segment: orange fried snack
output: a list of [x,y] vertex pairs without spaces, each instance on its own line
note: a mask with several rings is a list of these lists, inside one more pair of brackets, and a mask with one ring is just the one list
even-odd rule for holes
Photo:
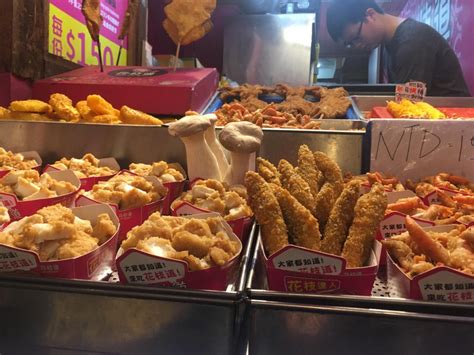
[[89,95],[87,98],[87,104],[93,112],[94,114],[99,115],[112,115],[117,117],[117,120],[120,115],[120,111],[116,109],[108,102],[102,97],[99,95]]
[[76,103],[76,109],[77,109],[81,116],[82,120],[89,122],[90,122],[94,119],[93,118],[95,115],[90,108],[87,103],[88,102],[84,100]]
[[321,247],[321,251],[336,255],[341,255],[346,238],[354,217],[354,209],[360,194],[360,183],[357,181],[351,181],[345,188],[340,196],[337,200],[329,216],[324,232],[324,238]]
[[9,115],[11,115],[11,111],[10,110],[5,108],[1,106],[0,107],[0,119],[8,119],[12,116]]
[[312,195],[316,197],[319,191],[320,186],[318,184],[322,177],[322,173],[317,169],[313,153],[311,151],[307,145],[303,145],[299,147],[298,156],[298,173],[308,184],[310,188]]
[[38,100],[23,100],[21,101],[11,101],[9,109],[15,112],[36,113],[40,114],[45,113],[52,113],[52,107],[48,104],[42,101]]
[[51,121],[51,119],[45,114],[27,112],[23,112],[11,111],[8,118],[11,119],[15,120],[34,121]]
[[316,204],[315,200],[312,194],[309,186],[303,178],[299,175],[298,175],[293,167],[289,162],[285,160],[281,160],[278,167],[280,174],[281,178],[282,186],[289,191],[289,193],[295,197],[304,207],[313,212]]
[[63,119],[70,122],[76,122],[80,120],[81,116],[78,110],[74,107],[71,99],[65,95],[56,93],[50,96],[49,104],[50,104],[54,112],[54,115],[58,117],[59,119]]
[[254,172],[247,172],[245,179],[245,184],[249,198],[249,204],[260,226],[263,244],[266,251],[269,256],[289,244],[288,237],[287,227],[284,220],[283,215],[277,200],[270,187],[261,176]]
[[102,24],[103,19],[100,13],[100,0],[83,0],[82,4],[82,8],[81,10],[86,20],[86,25],[91,36],[94,41],[99,41],[100,27]]
[[349,234],[343,249],[342,256],[347,260],[347,267],[351,268],[355,268],[364,266],[370,256],[370,252],[375,236],[376,231],[384,216],[387,205],[387,197],[384,191],[384,187],[378,183],[372,186],[370,192],[360,197],[356,204],[354,212],[354,220],[349,230]]
[[128,124],[151,125],[162,125],[163,123],[162,121],[152,116],[137,110],[135,110],[127,106],[122,106],[120,113],[120,119],[123,123]]
[[302,205],[286,190],[276,185],[272,184],[270,185],[277,199],[284,217],[285,222],[287,226],[290,238],[294,244],[299,246],[317,251],[320,248],[321,236],[317,219],[313,216],[309,210]]
[[280,174],[275,166],[270,162],[258,156],[257,161],[257,170],[261,177],[268,183],[272,183],[281,186],[280,178]]

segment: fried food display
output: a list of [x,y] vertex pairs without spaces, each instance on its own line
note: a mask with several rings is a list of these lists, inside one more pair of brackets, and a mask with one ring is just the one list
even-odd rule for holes
[[158,184],[154,184],[143,177],[126,174],[119,174],[107,181],[102,181],[93,186],[92,190],[84,193],[84,196],[96,201],[104,203],[117,204],[120,210],[125,210],[137,208],[162,199],[167,194],[167,189],[158,182]]
[[216,266],[222,266],[239,253],[239,243],[231,239],[223,225],[221,218],[215,217],[200,219],[162,216],[158,213],[154,213],[141,225],[134,228],[127,233],[127,238],[122,243],[121,248],[125,251],[134,248],[157,256],[180,260],[187,262],[190,271],[204,270]]
[[54,179],[47,173],[45,173],[40,176],[37,170],[14,170],[16,171],[11,171],[0,179],[0,192],[16,195],[19,200],[26,201],[49,198],[60,196],[76,191],[77,189],[74,185],[66,181],[59,181]]
[[414,103],[407,99],[403,99],[400,103],[393,101],[389,101],[387,104],[387,109],[390,114],[395,118],[412,118],[439,119],[444,119],[448,118],[444,113],[429,104],[424,102],[420,102]]
[[44,114],[52,112],[52,107],[48,104],[42,101],[38,100],[23,100],[21,101],[12,101],[10,104],[9,110],[13,112],[35,113],[40,114]]
[[0,147],[0,170],[27,170],[38,166],[38,162],[33,159],[26,159],[22,154],[18,153],[14,153],[10,151],[5,150],[4,148]]
[[389,240],[383,242],[392,258],[409,277],[413,277],[419,274],[430,270],[437,266],[447,266],[470,275],[474,275],[474,227],[466,228],[465,226],[459,225],[448,232],[441,233],[439,232],[427,231],[420,227],[411,217],[407,216],[406,219],[407,232],[393,237]]
[[258,156],[257,161],[257,170],[260,176],[264,178],[264,180],[268,183],[272,183],[281,187],[280,174],[278,170],[273,164],[266,160]]
[[54,112],[54,116],[61,120],[61,119],[65,120],[69,122],[77,122],[82,118],[79,112],[73,105],[72,100],[65,95],[56,93],[51,95],[49,102]]
[[68,259],[78,257],[88,253],[94,250],[115,234],[116,228],[108,214],[100,214],[93,225],[90,220],[84,220],[74,215],[71,210],[59,204],[52,206],[41,209],[35,214],[24,218],[16,222],[9,224],[0,234],[0,244],[28,250],[37,253],[41,261],[50,261]]
[[312,195],[310,187],[306,181],[298,174],[296,172],[293,166],[289,162],[285,160],[281,160],[279,164],[278,169],[280,173],[282,185],[293,197],[307,209],[313,213],[315,209],[316,203],[314,196]]
[[358,199],[354,209],[354,218],[352,224],[349,229],[349,233],[343,248],[342,255],[346,260],[348,268],[354,268],[364,266],[370,255],[370,251],[374,241],[377,228],[384,217],[385,211],[387,207],[387,198],[382,185],[376,184],[372,187],[370,192],[362,196]]
[[320,188],[319,184],[324,177],[320,170],[317,168],[315,159],[314,155],[311,151],[307,145],[303,145],[299,148],[298,155],[298,165],[297,172],[306,182],[309,186],[313,196],[317,196]]
[[232,190],[227,186],[216,180],[198,180],[189,191],[185,192],[177,199],[172,203],[171,207],[175,209],[185,201],[194,206],[214,212],[220,213],[227,221],[231,221],[247,217],[251,217],[253,214],[245,199],[245,196],[240,196],[238,192]]
[[435,176],[430,176],[423,179],[420,183],[415,183],[410,180],[407,181],[407,187],[418,194],[424,196],[434,191],[439,191],[440,188],[446,189],[461,193],[470,194],[474,194],[474,183],[468,179],[464,177],[454,175],[447,173],[440,173]]
[[[291,87],[283,84],[279,84],[274,87],[267,87],[256,85],[245,84],[236,88],[225,87],[221,91],[220,97],[224,102],[233,104],[240,103],[241,107],[252,113],[259,110],[264,110],[268,107],[277,112],[290,115],[297,120],[306,116],[310,119],[332,119],[345,118],[348,110],[352,106],[347,93],[343,88],[329,89],[317,86],[311,87]],[[284,100],[280,103],[268,106],[266,102],[262,100],[263,95],[278,96]],[[299,122],[301,126],[303,122]]]
[[76,176],[80,179],[91,177],[106,176],[110,176],[116,174],[118,171],[106,166],[100,166],[100,160],[90,153],[86,153],[81,159],[73,158],[69,159],[63,158],[50,165],[59,170],[72,170]]
[[155,176],[163,183],[183,181],[185,178],[179,170],[175,169],[169,165],[164,161],[159,161],[151,164],[133,163],[129,165],[129,170],[133,173],[142,176]]
[[4,224],[10,222],[10,217],[8,211],[8,210],[1,202],[0,204],[0,224]]
[[163,123],[162,121],[152,116],[137,110],[131,108],[127,106],[122,106],[120,113],[120,118],[123,124],[129,124],[153,125],[162,125]]

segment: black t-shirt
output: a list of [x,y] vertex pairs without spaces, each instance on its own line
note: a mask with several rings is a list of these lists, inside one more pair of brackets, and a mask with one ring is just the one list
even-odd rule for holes
[[411,81],[421,81],[427,83],[428,96],[470,96],[469,90],[465,81],[459,60],[447,41],[435,30],[429,26],[411,19],[407,19],[399,25],[393,38],[385,47],[385,63],[389,82],[396,83],[405,83]]

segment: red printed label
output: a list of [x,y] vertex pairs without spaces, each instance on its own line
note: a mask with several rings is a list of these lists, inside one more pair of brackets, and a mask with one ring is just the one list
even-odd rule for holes
[[33,253],[24,252],[1,245],[0,246],[0,272],[9,271],[16,271],[20,270],[27,271],[35,269],[37,266],[37,262],[35,257]]
[[330,275],[337,275],[341,274],[345,263],[344,259],[335,257],[325,254],[308,251],[298,248],[290,247],[274,257],[272,259],[273,266],[277,269],[315,274]]
[[[403,233],[407,231],[405,223],[406,217],[403,213],[395,212],[386,216],[380,224],[379,231],[382,238],[387,239],[394,235],[398,235]],[[422,227],[430,227],[434,225],[434,223],[430,221],[426,221],[418,219],[414,220]]]
[[341,284],[339,280],[325,279],[316,279],[293,277],[285,277],[284,280],[285,288],[287,292],[298,293],[313,293],[317,294],[326,293],[331,293],[339,289],[340,289]]
[[418,284],[423,300],[431,301],[452,302],[470,303],[474,302],[474,278],[446,270],[440,271],[419,279]]

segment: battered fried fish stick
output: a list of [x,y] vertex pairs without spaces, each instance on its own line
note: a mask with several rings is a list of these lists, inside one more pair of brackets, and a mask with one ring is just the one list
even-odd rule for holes
[[314,250],[319,250],[320,246],[321,236],[319,229],[319,224],[316,218],[312,215],[310,211],[302,205],[286,190],[276,185],[272,184],[270,185],[277,199],[283,214],[285,222],[287,226],[290,238],[293,244],[306,248]]
[[322,187],[316,198],[315,204],[314,215],[318,219],[320,226],[321,230],[324,230],[329,217],[334,205],[340,194],[343,189],[343,183],[341,182],[329,183],[331,182],[326,182]]
[[347,267],[351,268],[362,267],[367,261],[370,255],[370,251],[374,240],[376,231],[383,218],[388,202],[383,186],[379,184],[374,184],[370,192],[360,197],[356,204],[354,214],[354,219],[349,231],[349,235],[344,245],[342,256],[347,260]]
[[308,184],[301,176],[297,174],[293,166],[289,162],[285,160],[281,160],[279,164],[278,169],[280,173],[282,185],[293,196],[306,208],[313,213],[316,205],[315,199],[311,193],[311,190]]
[[[317,166],[324,176],[325,180],[330,183],[343,182],[343,178],[341,170],[337,163],[331,159],[325,154],[321,152],[314,152],[314,158]],[[338,196],[341,193],[339,192]]]
[[310,188],[313,197],[316,197],[319,191],[320,187],[318,184],[323,177],[322,173],[318,169],[316,165],[314,156],[313,154],[307,145],[303,145],[299,148],[298,155],[298,173],[308,184]]
[[360,194],[360,182],[356,181],[351,181],[345,188],[340,196],[337,200],[334,207],[331,212],[327,223],[324,230],[324,238],[321,245],[321,251],[332,254],[339,255],[341,254],[349,229],[354,217],[354,209]]
[[287,228],[278,202],[270,187],[261,176],[254,172],[247,172],[245,179],[245,184],[249,198],[249,204],[260,226],[263,244],[266,252],[270,255],[276,252],[285,246],[289,244]]
[[267,183],[273,183],[279,186],[281,186],[280,178],[280,174],[275,166],[270,162],[262,158],[258,157],[257,160],[257,170],[258,172],[263,178]]

